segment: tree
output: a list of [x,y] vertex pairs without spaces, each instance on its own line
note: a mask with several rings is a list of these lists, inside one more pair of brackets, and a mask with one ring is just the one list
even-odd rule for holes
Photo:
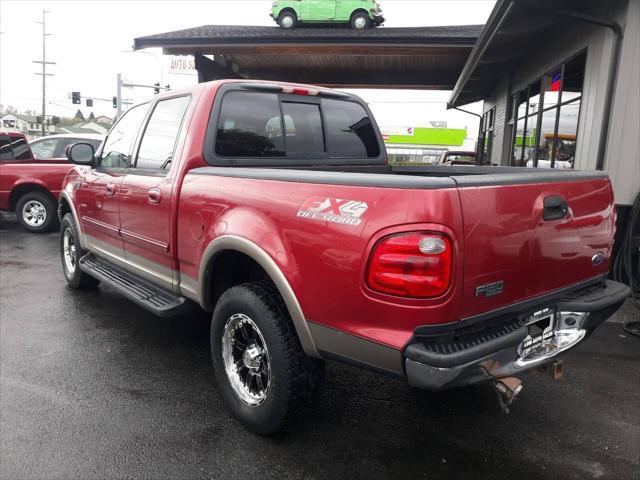
[[89,119],[88,117],[89,121],[94,121],[95,119],[95,117],[93,112],[94,111],[90,112]]
[[78,109],[74,117],[74,118],[79,119],[83,121],[85,120],[84,116],[81,110],[79,109]]

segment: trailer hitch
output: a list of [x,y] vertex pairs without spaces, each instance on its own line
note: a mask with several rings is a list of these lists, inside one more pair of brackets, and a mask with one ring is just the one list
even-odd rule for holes
[[510,411],[509,407],[516,399],[518,395],[523,389],[522,381],[520,379],[513,377],[504,377],[506,378],[495,379],[492,383],[496,392],[499,404],[502,411],[507,415]]

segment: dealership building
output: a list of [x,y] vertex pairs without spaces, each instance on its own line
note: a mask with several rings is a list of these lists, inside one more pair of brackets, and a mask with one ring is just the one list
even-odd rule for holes
[[602,169],[608,172],[612,180],[619,211],[627,214],[640,188],[640,0],[581,1],[519,1],[499,0],[494,8],[462,70],[449,101],[449,107],[460,107],[484,99],[484,113],[480,129],[478,153],[481,163],[518,166],[560,166],[579,169]]

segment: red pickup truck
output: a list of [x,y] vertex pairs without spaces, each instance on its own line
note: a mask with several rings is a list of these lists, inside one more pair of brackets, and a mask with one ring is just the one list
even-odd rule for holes
[[404,379],[413,387],[435,390],[481,382],[493,383],[505,407],[522,387],[512,375],[553,362],[556,357],[581,342],[625,301],[629,288],[606,279],[610,261],[615,215],[612,188],[604,172],[463,166],[393,168],[387,165],[382,137],[365,103],[353,95],[316,87],[256,81],[218,81],[160,95],[125,112],[96,153],[88,144],[75,144],[68,149],[69,160],[80,165],[67,176],[59,204],[62,267],[69,285],[80,290],[106,282],[140,305],[161,316],[182,313],[192,303],[212,313],[211,339],[212,361],[222,396],[231,413],[250,429],[264,433],[278,430],[314,399],[323,381],[323,359],[335,359]]
[[57,200],[64,179],[67,173],[73,166],[65,160],[36,160],[24,135],[16,132],[0,132],[0,211],[15,211],[18,222],[27,230],[33,232],[44,232],[54,230],[58,227],[58,219],[56,213]]

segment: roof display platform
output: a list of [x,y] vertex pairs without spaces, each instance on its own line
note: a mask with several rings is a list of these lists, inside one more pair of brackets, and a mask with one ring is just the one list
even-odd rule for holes
[[[482,28],[481,25],[434,27],[396,28],[378,28],[361,31],[348,28],[300,28],[286,30],[276,27],[208,25],[189,29],[135,38],[134,49],[159,47],[168,55],[195,55],[200,81],[228,78],[264,79],[316,84],[333,87],[452,89]],[[214,55],[213,62],[202,55]]]

